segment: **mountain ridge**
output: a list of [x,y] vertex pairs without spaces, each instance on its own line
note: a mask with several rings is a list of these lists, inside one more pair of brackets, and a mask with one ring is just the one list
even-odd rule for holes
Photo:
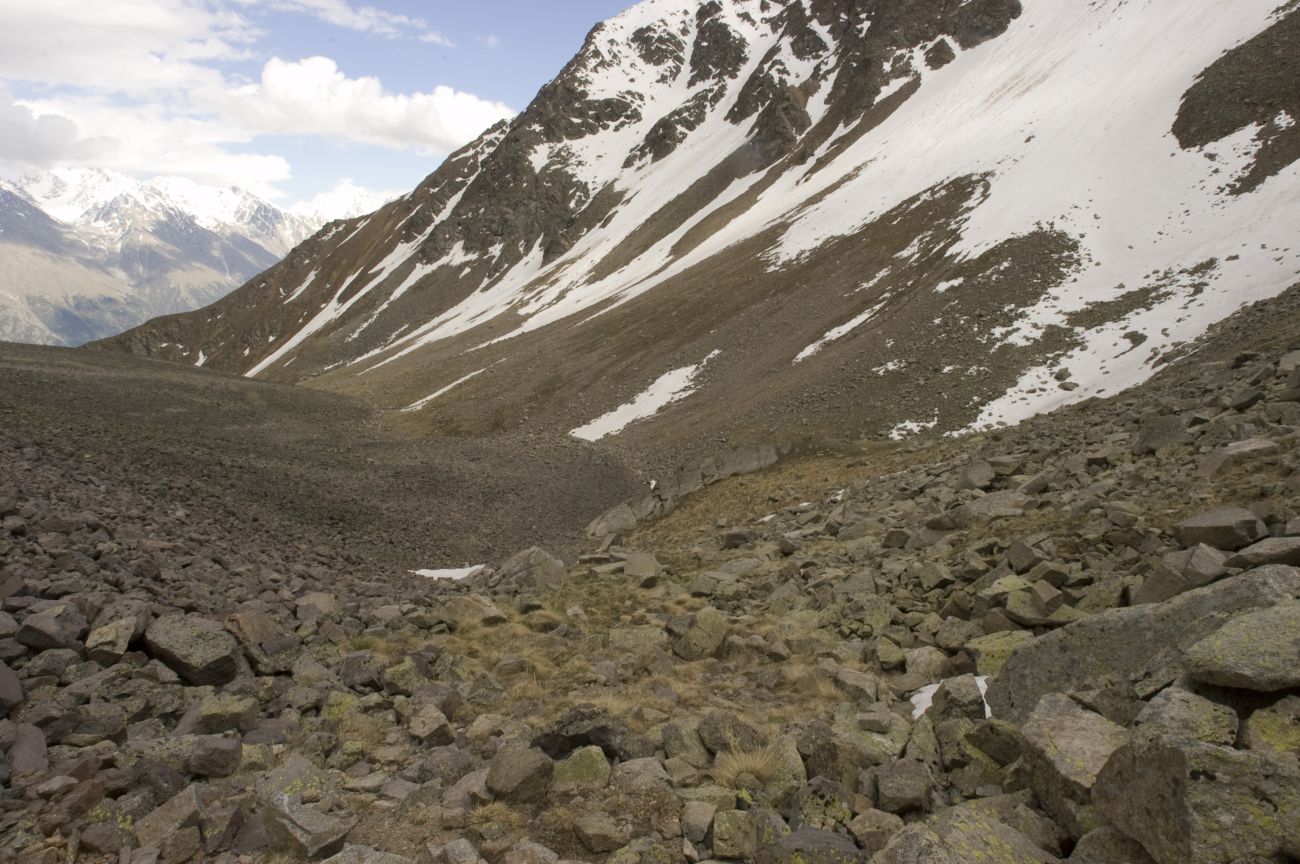
[[[1300,273],[1300,256],[1284,229],[1295,205],[1296,167],[1284,155],[1252,189],[1231,187],[1291,136],[1290,66],[1273,81],[1244,78],[1223,51],[1256,58],[1293,39],[1295,9],[1263,0],[1227,11],[1206,1],[1178,10],[1156,3],[971,2],[955,6],[861,2],[674,2],[643,3],[592,30],[582,49],[521,114],[454,154],[413,192],[300,247],[276,268],[204,312],[157,321],[100,346],[166,358],[202,350],[219,369],[357,394],[426,431],[471,434],[514,428],[574,431],[642,397],[657,381],[714,357],[692,385],[615,435],[622,448],[674,452],[699,440],[755,441],[792,428],[835,437],[971,428],[1016,420],[1066,401],[1115,392],[1151,374],[1166,353],[1242,304],[1284,290]],[[1230,111],[1224,88],[1275,108],[1267,117]],[[1172,130],[1192,125],[1209,131],[1179,139]]]

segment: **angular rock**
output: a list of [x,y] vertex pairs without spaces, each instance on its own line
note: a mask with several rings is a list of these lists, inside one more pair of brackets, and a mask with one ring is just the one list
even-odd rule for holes
[[1164,556],[1140,586],[1133,594],[1132,601],[1134,605],[1162,602],[1186,591],[1207,585],[1226,574],[1226,556],[1218,550],[1205,544],[1198,544],[1191,548],[1170,553]]
[[356,823],[354,818],[345,818],[325,813],[307,806],[295,795],[280,793],[271,797],[264,811],[267,831],[273,848],[311,859],[329,856],[341,851],[346,837]]
[[865,864],[866,856],[846,834],[807,828],[776,838],[773,842],[761,844],[754,859],[760,864]]
[[200,824],[202,816],[202,804],[197,786],[189,785],[135,823],[134,831],[137,842],[144,847],[160,848],[166,838],[188,827],[196,827]]
[[228,777],[239,769],[242,757],[242,745],[238,737],[228,737],[220,735],[195,736],[187,761],[187,767],[195,776],[214,778]]
[[588,792],[601,789],[608,785],[611,774],[611,766],[601,747],[595,745],[577,748],[566,758],[555,763],[551,786],[552,791],[557,793]]
[[573,821],[573,830],[582,844],[592,853],[599,854],[613,851],[620,848],[630,840],[630,832],[613,818],[607,814],[598,812],[580,816]]
[[44,733],[36,726],[26,723],[21,723],[14,727],[13,738],[7,754],[10,776],[17,779],[44,774],[49,769],[47,741]]
[[565,563],[540,547],[534,546],[516,553],[500,566],[499,573],[503,582],[509,582],[517,592],[537,592],[551,590],[565,584],[568,578],[568,572]]
[[183,680],[192,685],[223,685],[234,679],[239,671],[239,647],[235,639],[218,623],[197,616],[177,615],[156,619],[146,629],[144,636],[145,645],[149,652],[176,672]]
[[882,850],[896,834],[903,830],[905,824],[899,816],[876,809],[869,809],[849,821],[848,829],[866,855],[871,856]]
[[1190,546],[1203,543],[1220,550],[1236,550],[1246,547],[1267,535],[1266,525],[1253,512],[1242,507],[1224,506],[1201,513],[1177,523],[1174,527],[1175,534],[1184,545]]
[[966,644],[966,649],[975,657],[977,673],[981,676],[989,677],[997,674],[1013,651],[1034,638],[1032,633],[1022,630],[1006,630],[973,639]]
[[1241,745],[1248,749],[1274,753],[1288,753],[1300,756],[1300,696],[1286,696],[1269,706],[1259,708],[1252,712],[1242,725]]
[[729,627],[726,616],[714,607],[706,606],[694,615],[691,625],[683,635],[673,643],[672,648],[675,654],[684,660],[693,661],[716,655],[724,644]]
[[1156,453],[1190,441],[1190,437],[1184,423],[1180,417],[1172,415],[1161,415],[1145,418],[1142,422],[1132,448],[1133,454],[1139,456]]
[[1228,560],[1227,565],[1231,567],[1250,568],[1269,564],[1300,565],[1300,537],[1268,537],[1241,550]]
[[747,811],[729,810],[716,813],[712,825],[712,848],[715,858],[734,860],[751,860],[757,851],[757,835],[755,826]]
[[648,740],[634,732],[624,721],[612,715],[608,710],[584,703],[572,708],[533,738],[531,744],[553,758],[560,758],[581,747],[594,745],[600,747],[608,757],[624,760],[645,757],[654,753],[655,747]]
[[371,847],[348,844],[341,851],[329,858],[324,860],[321,864],[415,864],[414,860],[407,857],[376,850]]
[[85,646],[88,658],[104,665],[111,665],[119,661],[128,650],[130,645],[143,631],[141,624],[134,618],[121,618],[91,630],[85,641]]
[[991,812],[967,806],[959,806],[946,811],[930,822],[910,825],[894,836],[885,848],[872,859],[872,864],[973,864],[980,861],[1001,864],[1058,864],[1059,860],[1033,843],[1029,838],[999,820]]
[[0,719],[4,718],[13,709],[25,700],[25,691],[16,674],[11,670],[7,664],[0,662]]
[[503,623],[508,619],[497,606],[484,596],[476,593],[452,598],[445,603],[441,611],[441,618],[454,630],[460,630],[472,626],[490,626]]
[[80,649],[82,638],[88,630],[88,623],[78,609],[70,604],[59,604],[29,615],[24,618],[15,636],[16,641],[38,651],[53,649]]
[[933,774],[925,764],[907,759],[880,767],[877,771],[878,806],[883,811],[898,814],[927,809],[934,784]]
[[1187,652],[1188,674],[1196,680],[1215,685],[1256,691],[1271,692],[1300,686],[1300,603],[1284,603],[1270,608],[1236,615],[1221,628],[1192,645]]
[[1097,777],[1113,753],[1128,742],[1129,736],[1125,729],[1098,714],[1085,710],[1065,695],[1047,694],[1042,698],[1021,729],[1025,745],[1022,760],[1022,770],[1028,784],[1050,815],[1076,837],[1100,825],[1091,809],[1091,793]]
[[1176,687],[1170,687],[1157,694],[1139,713],[1133,723],[1135,728],[1152,725],[1160,728],[1165,735],[1172,737],[1185,737],[1231,747],[1236,739],[1238,728],[1238,715],[1230,708],[1213,702],[1189,691]]
[[1093,797],[1103,815],[1120,830],[1140,843],[1158,864],[1218,864],[1241,860],[1266,860],[1300,848],[1300,764],[1293,758],[1251,751],[1240,751],[1188,739],[1170,738],[1149,727],[1134,734],[1132,742],[1115,752],[1097,779]]
[[1128,837],[1112,827],[1106,826],[1090,832],[1080,839],[1068,859],[1069,864],[1154,864],[1153,860],[1140,843]]
[[487,789],[498,798],[512,802],[528,802],[540,800],[547,792],[554,770],[554,761],[542,751],[515,743],[503,746],[491,760],[486,780]]
[[419,706],[408,720],[407,727],[408,733],[426,746],[442,746],[454,743],[455,733],[445,714],[435,705],[426,703]]
[[289,672],[301,651],[301,642],[297,636],[283,627],[267,614],[254,611],[241,611],[233,614],[227,619],[227,626],[236,637],[251,661],[254,669],[260,675],[275,675]]
[[1126,683],[1152,678],[1168,682],[1184,669],[1186,649],[1217,630],[1231,613],[1272,606],[1300,595],[1300,570],[1270,565],[1183,594],[1163,603],[1105,611],[1039,637],[1015,650],[998,675],[990,681],[986,697],[996,717],[1015,723],[1023,721],[1046,693],[1092,689],[1107,681]]
[[701,719],[696,730],[701,742],[711,753],[733,752],[752,752],[767,745],[767,736],[731,712],[720,710],[713,710]]

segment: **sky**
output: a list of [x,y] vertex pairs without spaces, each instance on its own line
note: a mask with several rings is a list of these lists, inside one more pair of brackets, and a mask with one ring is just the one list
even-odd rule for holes
[[633,0],[474,0],[467,2],[376,0],[374,6],[352,0],[0,0],[0,177],[14,177],[56,167],[96,166],[143,179],[179,175],[204,184],[241,186],[283,207],[332,204],[360,191],[384,196],[409,191],[451,152],[500,119],[512,116],[576,53],[590,27],[632,5]]

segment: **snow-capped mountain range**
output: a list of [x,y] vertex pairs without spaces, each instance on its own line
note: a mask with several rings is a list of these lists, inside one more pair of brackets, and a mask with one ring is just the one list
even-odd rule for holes
[[108,336],[157,316],[187,311],[209,304],[272,265],[322,226],[325,220],[314,212],[287,212],[244,190],[204,186],[186,179],[165,177],[143,182],[98,168],[63,168],[6,183],[0,180],[0,340],[72,345]]
[[964,0],[647,0],[593,30],[579,53],[518,117],[487,130],[405,197],[311,238],[277,266],[206,310],[149,324],[100,346],[191,362],[363,395],[415,429],[471,433],[534,427],[673,452],[703,442],[903,435],[920,428],[963,429],[1014,421],[1058,404],[1130,387],[1232,310],[1300,281],[1299,83],[1295,64],[1276,59],[1300,55],[1300,8],[1280,0]]

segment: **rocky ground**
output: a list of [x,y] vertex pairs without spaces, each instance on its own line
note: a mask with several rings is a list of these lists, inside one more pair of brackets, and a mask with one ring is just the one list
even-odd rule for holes
[[1233,317],[1148,384],[1114,400],[1089,402],[996,434],[865,447],[858,454],[802,458],[706,487],[656,523],[592,539],[571,561],[531,547],[460,583],[387,578],[362,555],[266,542],[266,523],[246,522],[242,551],[223,516],[199,522],[135,492],[124,475],[50,462],[47,448],[0,434],[0,715],[0,859],[20,861],[267,861],[682,864],[712,860],[786,864],[962,864],[973,861],[1192,864],[1300,861],[1300,290]]

